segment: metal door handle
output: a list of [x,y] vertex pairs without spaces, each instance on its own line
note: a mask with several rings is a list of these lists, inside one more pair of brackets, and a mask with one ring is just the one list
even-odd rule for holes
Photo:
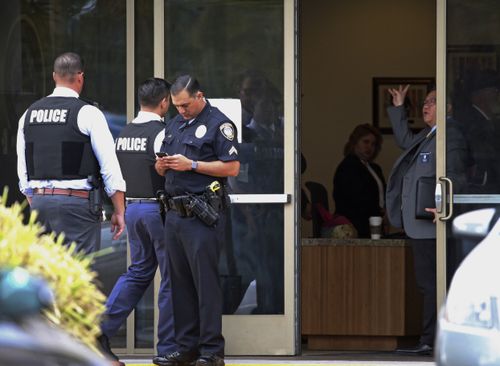
[[[453,184],[451,180],[449,178],[445,177],[439,177],[439,180],[446,183],[447,184],[447,188],[446,192],[448,195],[448,211],[446,216],[444,217],[440,217],[439,220],[442,221],[446,221],[450,219],[452,217],[453,213]],[[443,193],[441,188],[441,196],[447,197]],[[444,186],[440,184],[442,188]],[[442,206],[442,200],[441,202],[441,208]]]
[[441,183],[436,183],[435,192],[435,205],[437,213],[441,213],[442,211],[442,190],[443,188]]

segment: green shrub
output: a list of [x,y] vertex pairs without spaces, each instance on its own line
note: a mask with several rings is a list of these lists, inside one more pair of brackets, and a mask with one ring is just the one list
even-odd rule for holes
[[82,255],[74,253],[74,246],[67,247],[62,245],[62,234],[58,237],[52,234],[48,235],[42,235],[42,227],[35,222],[36,213],[31,214],[28,224],[24,225],[22,221],[22,212],[24,205],[16,203],[10,207],[6,207],[7,190],[0,200],[0,267],[5,268],[22,267],[32,274],[44,278],[52,289],[55,296],[55,306],[44,313],[48,320],[55,324],[91,348],[96,350],[95,339],[100,333],[100,320],[105,308],[104,303],[105,297],[95,285],[96,273],[90,270],[91,259]]

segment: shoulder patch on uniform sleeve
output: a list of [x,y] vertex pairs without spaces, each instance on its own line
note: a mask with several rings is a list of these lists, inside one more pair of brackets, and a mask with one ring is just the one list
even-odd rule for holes
[[234,139],[234,129],[232,124],[228,122],[226,122],[221,125],[220,126],[219,128],[223,136],[230,141],[233,141]]
[[229,155],[235,154],[238,155],[238,151],[237,150],[233,145],[229,151]]

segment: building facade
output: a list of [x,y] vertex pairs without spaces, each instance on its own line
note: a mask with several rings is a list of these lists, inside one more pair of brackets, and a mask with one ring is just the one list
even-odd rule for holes
[[[241,107],[241,173],[230,181],[233,203],[220,269],[225,300],[223,325],[228,354],[265,355],[296,354],[300,352],[300,238],[310,235],[309,223],[300,220],[300,188],[302,180],[316,180],[330,188],[332,176],[348,134],[354,125],[369,121],[384,127],[374,109],[376,99],[375,80],[394,78],[401,82],[418,78],[436,80],[438,95],[438,136],[437,177],[446,177],[448,165],[446,121],[451,115],[446,105],[469,70],[498,70],[500,53],[499,6],[495,0],[414,0],[403,3],[391,0],[374,1],[222,0],[125,0],[121,1],[77,0],[18,0],[7,2],[0,17],[0,160],[2,168],[0,186],[9,186],[9,201],[24,200],[17,187],[16,158],[16,134],[19,118],[30,103],[52,92],[52,65],[54,58],[62,52],[75,51],[85,59],[85,88],[81,96],[98,102],[115,137],[138,110],[135,88],[143,80],[154,75],[172,81],[183,72],[197,75],[208,98],[239,99]],[[111,345],[119,352],[130,354],[151,354],[154,350],[157,316],[153,286]],[[126,237],[112,243],[104,222],[102,247],[114,247],[115,251],[99,259],[95,266],[101,273],[103,291],[107,293],[127,266]],[[452,193],[448,181],[440,181],[444,188],[443,197],[455,198],[444,203],[441,218],[451,216],[453,206],[456,213],[497,202],[496,191],[480,192],[464,189]],[[438,221],[438,290],[442,302],[446,285],[447,259],[453,240],[447,227],[449,221]],[[386,134],[380,161],[386,175],[399,153],[390,134]],[[301,178],[300,169],[300,151],[307,159],[308,169]],[[500,110],[493,106],[492,119],[496,119]]]

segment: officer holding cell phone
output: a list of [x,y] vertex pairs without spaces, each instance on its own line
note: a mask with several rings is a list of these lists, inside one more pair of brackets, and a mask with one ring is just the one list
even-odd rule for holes
[[228,176],[235,176],[239,173],[238,146],[235,126],[223,113],[206,101],[197,80],[189,75],[182,75],[171,86],[172,101],[179,113],[167,126],[161,150],[169,155],[158,159],[155,166],[158,173],[165,176],[165,201],[167,208],[165,223],[165,235],[171,266],[172,289],[175,321],[176,352],[155,358],[153,363],[163,366],[185,366],[194,363],[198,366],[224,366],[224,339],[222,335],[222,295],[219,282],[218,262],[223,236],[225,220],[224,205],[214,204],[209,197],[223,191]]
[[138,98],[141,109],[135,119],[123,128],[115,144],[118,159],[125,179],[127,183],[125,219],[127,227],[130,248],[131,264],[127,272],[119,278],[108,298],[105,319],[101,326],[103,334],[99,340],[104,351],[119,364],[118,358],[111,352],[108,341],[117,331],[137,304],[153,280],[158,266],[162,277],[158,297],[159,315],[157,352],[161,355],[175,351],[173,316],[168,258],[164,235],[164,225],[156,195],[157,191],[164,187],[164,177],[157,174],[154,164],[163,139],[166,125],[163,119],[169,109],[169,83],[159,78],[149,78],[138,87]]

